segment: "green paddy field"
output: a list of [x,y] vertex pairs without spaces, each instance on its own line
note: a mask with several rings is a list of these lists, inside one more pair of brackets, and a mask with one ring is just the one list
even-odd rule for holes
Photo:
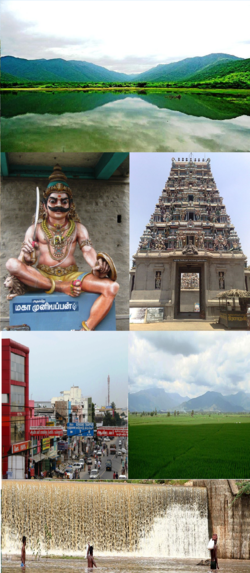
[[207,415],[195,414],[192,418],[190,414],[168,417],[167,414],[153,416],[145,416],[130,414],[129,421],[129,479],[136,479],[223,479],[250,478],[250,414],[213,414]]

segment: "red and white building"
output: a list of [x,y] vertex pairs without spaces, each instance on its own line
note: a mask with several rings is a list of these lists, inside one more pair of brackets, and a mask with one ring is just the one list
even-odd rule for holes
[[10,477],[18,479],[23,479],[28,469],[28,461],[30,444],[29,433],[29,348],[10,339],[3,339],[2,342],[2,474],[3,478]]

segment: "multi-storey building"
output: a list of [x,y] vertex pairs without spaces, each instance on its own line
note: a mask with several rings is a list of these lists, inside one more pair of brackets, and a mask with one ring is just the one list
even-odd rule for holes
[[4,478],[8,477],[13,478],[24,478],[27,472],[30,443],[29,428],[29,348],[10,339],[3,339],[2,342],[2,474]]
[[78,386],[73,386],[68,390],[62,391],[60,397],[53,397],[51,400],[51,404],[57,406],[57,408],[60,407],[60,402],[71,403],[71,413],[73,417],[73,406],[77,406],[78,408],[74,410],[74,415],[79,421],[84,422],[92,422],[92,397],[83,397],[81,390]]

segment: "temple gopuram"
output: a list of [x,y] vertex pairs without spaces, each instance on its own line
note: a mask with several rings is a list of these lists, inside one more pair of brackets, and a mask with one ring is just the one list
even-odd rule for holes
[[211,171],[210,159],[195,159],[191,158],[173,159],[170,174],[154,211],[140,239],[139,248],[133,259],[133,265],[130,273],[131,279],[130,286],[131,294],[130,307],[164,307],[164,319],[197,318],[211,320],[219,315],[218,293],[226,289],[245,289],[244,272],[246,258],[242,251],[239,238],[232,223]]

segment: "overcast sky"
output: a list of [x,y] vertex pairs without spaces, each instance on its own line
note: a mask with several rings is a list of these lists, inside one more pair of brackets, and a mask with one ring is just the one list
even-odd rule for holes
[[208,391],[215,391],[220,392],[224,395],[234,394],[242,390],[250,393],[250,333],[240,332],[149,332],[130,332],[129,343],[129,392],[133,393],[149,387],[156,386],[168,392],[176,392],[183,396],[196,397]]
[[60,391],[67,390],[74,385],[80,387],[84,396],[91,396],[94,403],[99,406],[106,405],[107,391],[107,378],[110,374],[110,389],[111,401],[115,402],[117,407],[123,407],[127,406],[128,382],[128,332],[99,332],[87,333],[67,332],[12,332],[2,332],[2,338],[10,338],[30,348],[30,399],[45,401],[60,395]]
[[250,51],[249,23],[250,19],[250,3],[245,1],[215,2],[180,1],[117,1],[48,0],[24,1],[20,0],[10,1],[4,0],[2,4],[2,54],[29,59],[44,58],[63,58],[67,60],[83,60],[100,65],[112,70],[128,73],[138,73],[162,63],[177,61],[188,57],[203,56],[212,53],[225,53],[248,59]]
[[[189,157],[189,152],[179,152],[159,153],[130,153],[130,266],[132,262],[132,257],[137,251],[140,238],[153,212],[170,173],[172,156],[178,159],[178,157]],[[220,194],[224,199],[227,212],[239,236],[243,252],[248,258],[248,264],[250,264],[250,241],[249,224],[250,202],[250,153],[199,153],[193,153],[193,158],[201,158],[206,157],[211,159],[211,170]]]

